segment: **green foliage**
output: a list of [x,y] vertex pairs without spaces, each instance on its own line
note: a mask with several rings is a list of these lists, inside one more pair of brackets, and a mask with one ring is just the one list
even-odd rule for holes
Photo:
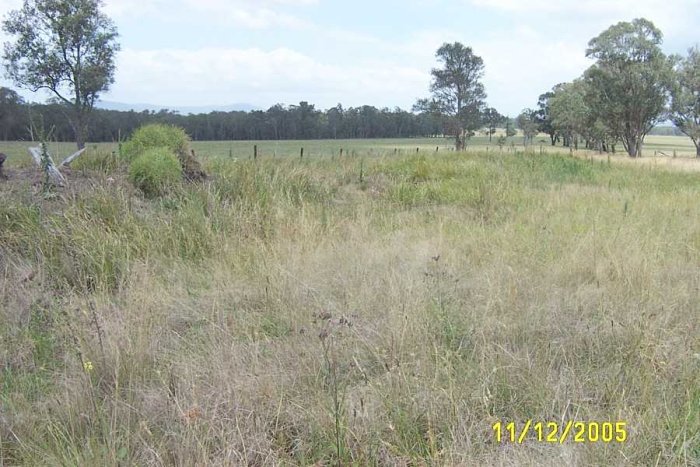
[[130,162],[147,150],[157,148],[167,148],[170,152],[175,154],[179,157],[186,156],[189,150],[190,138],[183,129],[173,125],[157,124],[149,124],[139,128],[134,132],[129,140],[122,145],[121,152],[121,157]]
[[700,158],[700,49],[697,45],[688,51],[688,56],[679,62],[676,69],[676,74],[677,82],[673,90],[673,99],[671,109],[671,117],[673,122],[678,128],[692,139],[696,147],[696,154]]
[[572,140],[586,131],[586,124],[592,111],[586,101],[586,82],[580,79],[570,83],[565,83],[555,86],[553,95],[549,100],[550,113],[552,124],[565,138],[565,143],[570,144]]
[[182,169],[178,159],[168,148],[163,147],[146,150],[134,159],[129,168],[129,179],[135,186],[143,191],[146,196],[151,197],[161,196],[172,190],[182,178]]
[[4,57],[9,77],[20,86],[34,90],[43,88],[49,90],[70,109],[70,118],[79,148],[83,147],[87,131],[88,117],[99,94],[109,88],[114,79],[116,52],[120,49],[116,39],[118,35],[113,22],[100,11],[101,2],[94,0],[26,0],[22,8],[11,12],[2,29],[16,40],[6,44]]
[[512,137],[516,135],[517,133],[514,126],[512,118],[506,117],[506,127],[505,131],[507,137]]
[[495,134],[497,127],[505,121],[505,117],[498,112],[495,108],[490,107],[483,110],[483,123],[487,128],[487,132],[489,136],[489,142],[493,134]]
[[536,136],[539,130],[539,125],[536,119],[536,112],[531,109],[524,109],[519,116],[515,119],[518,126],[523,132],[525,140],[526,145],[532,143],[532,139]]
[[483,59],[473,53],[472,49],[458,42],[444,44],[436,51],[436,57],[443,67],[431,70],[432,78],[430,90],[433,95],[432,99],[422,99],[418,101],[414,108],[419,111],[436,114],[442,116],[446,119],[448,133],[456,138],[456,150],[464,150],[464,140],[482,125],[481,112],[486,94],[483,85],[480,81],[483,76],[484,68]]
[[597,113],[608,128],[621,139],[629,155],[634,158],[640,155],[642,142],[646,135],[663,116],[671,85],[672,73],[671,61],[661,51],[662,33],[647,19],[636,19],[631,22],[621,22],[612,26],[590,41],[586,53],[587,57],[597,59],[596,63],[585,72],[585,79],[591,84],[587,100],[592,103]]

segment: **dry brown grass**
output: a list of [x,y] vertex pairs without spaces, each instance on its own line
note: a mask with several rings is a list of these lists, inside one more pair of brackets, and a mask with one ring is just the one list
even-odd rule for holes
[[[359,183],[359,159],[318,161],[208,162],[214,180],[204,187],[189,186],[172,198],[145,202],[119,179],[109,188],[83,191],[68,199],[36,203],[30,194],[14,192],[0,208],[0,465],[55,465],[695,465],[700,455],[700,318],[700,216],[698,175],[610,166],[562,157],[473,153],[365,159],[365,178]],[[627,421],[630,436],[626,443],[495,443],[491,425],[498,421]],[[58,250],[74,240],[67,259]],[[79,356],[93,365],[87,372]]]

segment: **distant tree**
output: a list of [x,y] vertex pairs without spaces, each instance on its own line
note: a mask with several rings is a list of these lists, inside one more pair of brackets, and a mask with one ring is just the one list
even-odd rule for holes
[[615,145],[619,138],[619,130],[611,127],[605,116],[605,106],[601,101],[605,96],[599,92],[595,85],[591,80],[584,77],[575,82],[579,90],[584,96],[585,101],[583,121],[578,123],[577,134],[581,136],[585,141],[587,149],[597,149],[601,151],[610,151],[615,152]]
[[511,137],[516,136],[517,132],[515,128],[515,124],[513,120],[509,117],[505,117],[505,121],[506,129],[505,127],[506,137]]
[[297,105],[292,105],[288,108],[292,116],[292,120],[296,128],[297,138],[302,139],[313,139],[319,137],[320,123],[320,112],[316,110],[314,105],[310,104],[306,101],[302,101]]
[[552,125],[557,131],[561,133],[564,139],[564,145],[569,147],[573,150],[577,145],[578,138],[585,130],[590,114],[590,109],[587,103],[585,83],[581,80],[577,80],[572,83],[565,83],[555,86],[553,95],[549,100],[550,113]]
[[14,127],[20,124],[20,117],[24,103],[23,99],[14,90],[0,86],[0,128],[2,128],[2,139],[5,141],[16,132]]
[[287,114],[286,108],[281,104],[276,104],[268,109],[266,113],[266,119],[269,126],[272,131],[272,138],[276,140],[282,139],[285,129],[285,122]]
[[549,104],[549,100],[554,94],[552,91],[539,95],[538,102],[538,108],[535,113],[534,118],[538,125],[538,131],[550,135],[551,145],[554,146],[557,139],[557,132],[552,124],[551,120]]
[[481,113],[486,95],[483,85],[480,81],[483,76],[484,69],[483,60],[474,54],[471,48],[456,42],[451,44],[445,43],[436,51],[436,57],[443,67],[431,70],[432,80],[430,87],[432,98],[418,101],[414,109],[419,111],[441,115],[445,117],[446,133],[455,137],[455,147],[458,151],[464,149],[466,138],[470,137],[481,125]]
[[337,139],[339,131],[342,131],[344,111],[342,106],[339,102],[334,108],[328,109],[326,113],[327,117],[327,121],[329,128],[329,136],[334,139]]
[[675,71],[676,81],[672,94],[671,118],[676,127],[691,138],[696,148],[696,155],[700,158],[700,49],[696,46],[688,50],[688,56],[679,61]]
[[609,28],[590,41],[586,53],[587,57],[594,58],[598,61],[586,71],[585,76],[597,94],[596,109],[605,125],[619,137],[631,158],[641,156],[641,149],[645,135],[653,128],[654,124],[663,119],[671,83],[671,61],[661,52],[662,32],[646,19],[636,19],[631,22],[621,22]]
[[487,133],[489,136],[489,142],[492,142],[492,137],[495,133],[499,125],[504,124],[505,117],[498,112],[495,108],[490,107],[483,110],[483,124],[485,124],[487,129]]
[[532,109],[527,108],[520,113],[516,119],[517,126],[523,131],[524,139],[524,144],[528,145],[532,143],[533,139],[538,133],[539,125],[536,119],[536,111]]
[[25,0],[22,8],[10,12],[3,24],[3,30],[15,39],[14,43],[5,43],[3,59],[7,68],[7,76],[19,86],[32,90],[47,89],[66,107],[69,120],[74,131],[78,149],[84,147],[88,129],[89,118],[99,94],[107,90],[114,80],[115,65],[114,58],[119,46],[116,41],[118,34],[112,21],[101,12],[102,0]]

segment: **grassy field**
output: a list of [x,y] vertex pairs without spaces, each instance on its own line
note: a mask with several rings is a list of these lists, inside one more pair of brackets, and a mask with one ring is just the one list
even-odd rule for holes
[[[698,465],[700,454],[700,174],[550,154],[471,149],[463,153],[448,152],[448,140],[304,142],[305,159],[295,157],[301,142],[259,142],[260,159],[251,161],[252,142],[194,144],[211,176],[204,185],[184,185],[163,198],[146,199],[128,184],[123,170],[92,151],[72,169],[70,185],[46,199],[21,175],[31,171],[22,145],[1,146],[10,156],[10,179],[0,184],[0,465]],[[625,442],[545,442],[530,431],[521,443],[495,439],[494,422],[514,422],[520,430],[529,420],[565,424],[569,421],[625,423]],[[55,145],[64,155],[73,148]]]
[[[301,141],[288,140],[276,141],[214,141],[194,142],[193,146],[197,153],[206,157],[246,159],[252,158],[257,145],[259,158],[299,157],[303,146],[305,158],[328,157],[340,157],[341,148],[344,155],[374,156],[383,155],[410,155],[418,150],[426,152],[452,151],[455,143],[449,138],[409,138],[402,139],[309,140]],[[643,152],[645,159],[668,159],[675,152],[680,159],[695,159],[695,148],[690,138],[673,136],[647,136]],[[467,151],[500,152],[524,151],[521,137],[508,138],[508,143],[502,148],[497,145],[495,136],[490,143],[488,137],[478,136],[470,139]],[[26,149],[34,143],[22,142],[0,142],[0,150],[11,157],[7,164],[20,164],[29,165],[31,161]],[[536,153],[544,152],[549,153],[568,152],[568,148],[550,146],[548,135],[540,134],[526,150]],[[75,149],[73,143],[53,143],[51,148],[58,158],[69,156]],[[118,144],[100,143],[87,146],[98,151],[110,151],[118,149]],[[623,159],[625,155],[620,144],[615,158]],[[582,149],[575,152],[580,156],[596,153]]]

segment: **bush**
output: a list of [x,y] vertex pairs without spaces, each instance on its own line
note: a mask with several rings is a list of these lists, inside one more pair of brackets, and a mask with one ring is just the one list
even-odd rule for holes
[[132,162],[129,168],[129,179],[136,187],[141,189],[146,196],[153,197],[163,195],[173,188],[182,178],[182,169],[178,158],[166,147],[159,147],[161,148],[148,149],[140,155]]
[[122,145],[121,152],[121,157],[130,162],[149,149],[160,148],[167,148],[171,152],[181,158],[189,154],[189,148],[190,138],[183,129],[175,126],[162,124],[148,124],[137,129],[129,140]]

